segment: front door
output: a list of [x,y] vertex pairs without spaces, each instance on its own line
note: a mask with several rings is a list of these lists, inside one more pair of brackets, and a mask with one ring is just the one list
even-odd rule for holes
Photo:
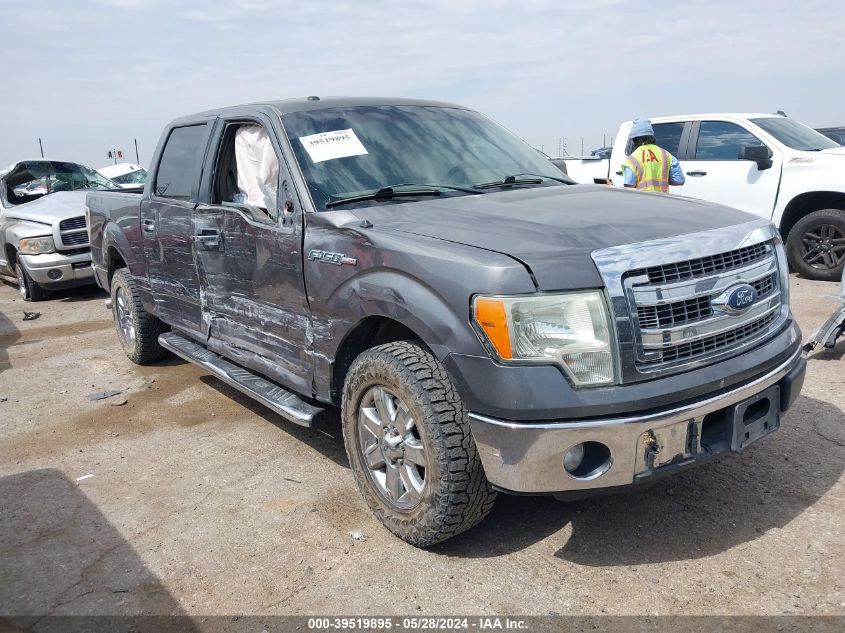
[[158,316],[169,324],[194,333],[201,333],[200,285],[193,254],[192,224],[193,212],[196,204],[204,155],[207,146],[209,125],[201,124],[173,128],[168,136],[155,172],[153,186],[149,200],[144,200],[141,206],[141,227],[149,283],[154,297]]
[[220,125],[214,176],[210,180],[210,203],[197,206],[193,218],[195,249],[202,286],[202,316],[209,347],[302,393],[311,393],[310,314],[305,292],[302,265],[302,223],[301,208],[280,151],[266,121],[230,120]]
[[761,170],[756,162],[739,159],[739,152],[743,147],[765,145],[762,141],[745,128],[735,123],[723,121],[702,121],[694,125],[688,152],[688,159],[680,161],[686,180],[681,192],[683,196],[697,198],[726,205],[767,218],[771,217],[777,194],[781,173],[782,159],[778,150],[773,150],[772,166]]

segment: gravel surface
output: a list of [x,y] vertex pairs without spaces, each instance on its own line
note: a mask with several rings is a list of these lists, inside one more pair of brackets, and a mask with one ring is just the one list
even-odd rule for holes
[[[348,468],[336,412],[316,430],[293,426],[192,365],[174,359],[149,367],[134,366],[122,353],[100,292],[76,290],[39,304],[24,304],[11,286],[0,286],[0,614],[469,614],[845,614],[845,358],[845,343],[811,357],[802,397],[783,420],[781,430],[745,451],[661,482],[646,491],[565,503],[546,498],[500,496],[493,513],[480,527],[425,552],[402,543],[375,521],[359,497]],[[833,310],[837,284],[792,279],[792,303],[806,337]],[[121,393],[93,401],[88,395],[109,390]],[[23,313],[36,307],[41,317],[23,322]]]

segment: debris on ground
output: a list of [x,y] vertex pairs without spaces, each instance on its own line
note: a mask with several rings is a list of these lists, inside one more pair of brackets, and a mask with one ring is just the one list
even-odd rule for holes
[[6,397],[0,396],[0,403],[5,402],[9,399]]
[[367,538],[362,532],[355,530],[354,530],[350,532],[350,535],[353,540],[361,541],[365,541]]
[[295,483],[301,484],[303,482],[302,481],[289,477],[285,477],[287,476],[283,477],[284,480],[289,481]]
[[109,403],[110,406],[123,406],[127,404],[128,400],[124,397],[121,398],[112,400]]
[[123,392],[119,390],[108,390],[104,391],[95,392],[88,394],[88,399],[91,401],[95,401],[105,399],[118,395]]
[[95,475],[91,474],[85,474],[87,475],[81,476],[76,478],[76,482],[80,482],[87,479],[91,478]]
[[23,321],[27,321],[34,320],[40,317],[42,313],[38,312],[34,312],[24,311]]

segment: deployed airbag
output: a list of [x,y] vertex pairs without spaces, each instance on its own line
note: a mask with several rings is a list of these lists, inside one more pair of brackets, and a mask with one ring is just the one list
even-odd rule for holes
[[245,197],[245,202],[253,206],[268,210],[275,218],[279,168],[278,159],[265,129],[258,125],[244,125],[237,130],[235,138],[235,152],[238,187]]

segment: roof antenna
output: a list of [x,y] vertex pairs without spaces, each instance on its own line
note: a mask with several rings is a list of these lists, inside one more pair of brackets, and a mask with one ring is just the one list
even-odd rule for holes
[[776,114],[785,117],[787,117],[787,115],[784,111],[780,110],[778,110],[777,109]]

